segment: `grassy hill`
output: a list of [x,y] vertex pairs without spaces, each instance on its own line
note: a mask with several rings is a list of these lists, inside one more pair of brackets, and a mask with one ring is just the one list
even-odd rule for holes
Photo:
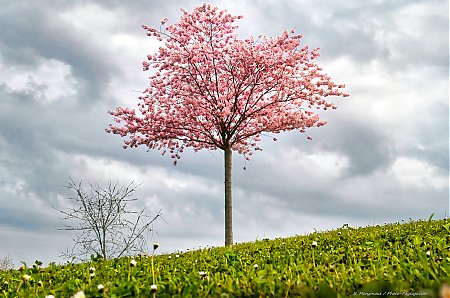
[[381,296],[386,297],[438,297],[439,288],[450,283],[450,222],[445,220],[433,220],[413,221],[403,224],[398,223],[355,229],[346,225],[336,230],[292,237],[238,244],[231,247],[221,247],[154,256],[139,256],[103,261],[99,260],[80,264],[57,265],[51,264],[45,268],[40,268],[40,261],[30,267],[0,273],[1,297],[45,297],[50,294],[56,297],[70,297],[81,290],[88,297],[351,297]]

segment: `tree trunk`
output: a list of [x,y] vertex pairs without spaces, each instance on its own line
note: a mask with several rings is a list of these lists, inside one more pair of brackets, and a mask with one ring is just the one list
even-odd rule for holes
[[233,244],[232,216],[232,179],[232,152],[231,148],[227,147],[224,149],[225,155],[224,159],[225,171],[225,245],[228,246]]

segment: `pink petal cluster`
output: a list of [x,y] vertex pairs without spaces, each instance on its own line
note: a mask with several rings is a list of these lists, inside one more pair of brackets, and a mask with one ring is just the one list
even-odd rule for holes
[[[138,113],[134,110],[120,107],[110,112],[122,126],[109,126],[107,132],[130,137],[125,142],[125,148],[144,145],[151,149],[162,149],[164,155],[168,150],[172,158],[177,159],[186,147],[191,147],[196,151],[203,149],[213,150],[230,148],[248,157],[256,150],[262,150],[256,145],[263,133],[278,133],[295,129],[305,134],[307,128],[326,125],[312,109],[336,109],[335,105],[326,99],[331,96],[349,96],[340,90],[346,86],[334,83],[313,60],[319,56],[318,50],[309,50],[308,46],[301,46],[301,35],[285,31],[279,37],[269,38],[261,36],[256,40],[252,37],[242,40],[236,35],[234,22],[242,17],[232,15],[208,4],[203,4],[191,13],[184,11],[179,21],[160,30],[144,25],[147,35],[165,42],[157,53],[148,55],[143,65],[143,70],[156,69],[150,77],[149,86],[139,98]],[[166,23],[168,19],[163,19],[162,24]]]

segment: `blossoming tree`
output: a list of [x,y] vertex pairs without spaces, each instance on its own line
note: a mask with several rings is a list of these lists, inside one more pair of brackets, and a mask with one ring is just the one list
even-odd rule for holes
[[344,85],[335,84],[313,60],[319,56],[317,49],[310,51],[308,46],[301,46],[301,35],[286,31],[274,39],[266,37],[239,39],[235,31],[237,27],[234,22],[242,17],[233,15],[204,3],[189,13],[184,11],[179,21],[168,26],[165,18],[158,29],[143,25],[148,35],[164,43],[156,53],[148,55],[148,60],[143,63],[143,69],[147,71],[151,67],[155,69],[150,78],[150,85],[139,98],[138,113],[133,109],[121,107],[109,112],[121,126],[110,125],[106,131],[126,138],[124,148],[144,145],[151,149],[162,149],[162,155],[169,151],[175,165],[185,147],[192,147],[195,152],[202,149],[215,150],[219,149],[224,151],[225,185],[225,245],[233,244],[232,219],[232,152],[235,151],[249,159],[254,151],[261,150],[257,145],[263,133],[277,133],[293,130],[306,134],[307,128],[325,125],[313,109],[336,109],[335,105],[326,99],[330,96],[349,96],[341,91]]

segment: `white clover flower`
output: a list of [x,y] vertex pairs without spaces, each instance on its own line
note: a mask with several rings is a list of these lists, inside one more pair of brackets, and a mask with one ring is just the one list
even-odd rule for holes
[[171,259],[171,256],[168,256],[168,259]]
[[313,247],[317,247],[318,244],[317,241],[313,241],[312,244]]
[[177,255],[174,257],[179,258],[179,254],[175,254]]
[[343,234],[339,231],[338,234],[339,235]]
[[53,295],[46,295],[45,298],[55,298],[55,296]]
[[428,250],[426,253],[427,256],[430,256],[431,254],[430,250],[429,252]]
[[101,294],[104,290],[104,286],[101,284],[100,283],[97,287],[98,290]]
[[74,298],[86,298],[86,297],[83,291],[80,291],[76,293],[71,297]]
[[31,279],[31,276],[26,274],[25,273],[22,277],[22,280],[27,281]]
[[133,267],[135,267],[137,265],[137,261],[133,259],[130,261],[130,266]]
[[152,284],[150,288],[152,292],[156,292],[157,290],[157,285],[156,284]]
[[197,273],[202,277],[205,277],[207,274],[207,272],[203,271],[201,271]]
[[40,279],[37,284],[39,287],[42,287],[43,285],[42,281]]
[[258,264],[254,264],[253,267],[255,269],[259,268],[258,267]]
[[95,273],[93,271],[90,275],[90,277],[91,279],[95,277]]
[[89,270],[90,273],[94,273],[95,272],[95,268],[94,267],[90,267]]

